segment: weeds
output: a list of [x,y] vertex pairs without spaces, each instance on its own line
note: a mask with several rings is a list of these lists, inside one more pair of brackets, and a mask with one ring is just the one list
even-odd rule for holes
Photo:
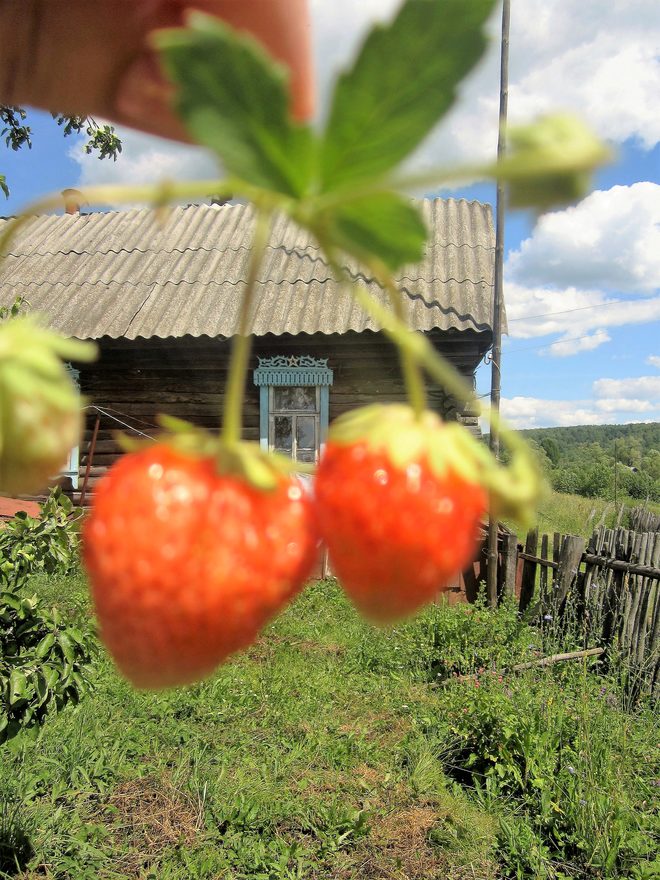
[[[76,708],[51,719],[37,744],[24,740],[19,750],[0,749],[1,878],[98,880],[186,880],[190,878],[342,880],[388,878],[403,880],[593,877],[650,880],[655,870],[652,835],[657,832],[660,766],[651,707],[624,713],[618,681],[595,676],[589,667],[500,675],[499,669],[531,655],[540,634],[519,624],[512,610],[434,606],[403,626],[378,631],[359,619],[332,580],[312,587],[267,630],[258,644],[195,688],[151,694],[139,693],[119,679],[101,654],[94,662],[95,690]],[[77,577],[50,582],[38,577],[29,586],[63,605],[87,633],[91,625],[81,580]],[[439,669],[451,679],[440,688],[432,682]],[[456,681],[452,672],[477,675],[472,680]]]

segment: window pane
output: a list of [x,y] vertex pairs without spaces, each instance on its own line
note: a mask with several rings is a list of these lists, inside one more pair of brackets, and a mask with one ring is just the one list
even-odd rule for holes
[[289,386],[278,387],[273,387],[273,409],[276,411],[288,410],[316,412],[316,386],[288,387]]
[[272,444],[277,451],[290,455],[292,451],[292,418],[287,416],[274,416],[274,427]]
[[316,450],[302,450],[299,448],[297,452],[297,456],[296,460],[300,462],[310,463],[314,464],[316,461]]
[[299,450],[316,450],[316,419],[312,416],[298,416],[296,420],[296,442]]

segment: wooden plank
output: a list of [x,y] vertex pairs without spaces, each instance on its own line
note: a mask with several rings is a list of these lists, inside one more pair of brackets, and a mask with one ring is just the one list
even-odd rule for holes
[[[540,597],[540,601],[544,602],[547,596],[548,590],[548,566],[543,564],[540,570],[539,587]],[[549,560],[548,551],[549,553],[549,538],[547,534],[543,534],[541,540],[541,551],[540,556],[544,561]]]
[[647,533],[649,536],[644,567],[657,571],[657,577],[643,576],[641,587],[642,594],[636,624],[636,634],[633,649],[633,658],[638,668],[642,667],[646,658],[647,635],[651,622],[650,615],[653,611],[655,594],[660,576],[660,533]]
[[542,568],[558,569],[558,562],[554,562],[542,556],[535,555],[526,553],[525,551],[521,551],[518,556],[523,560],[537,563]]
[[502,542],[503,570],[503,595],[507,597],[511,597],[515,596],[516,586],[516,575],[518,551],[518,543],[516,534],[504,534]]
[[562,535],[558,532],[553,532],[553,553],[552,558],[554,563],[558,564],[559,562],[562,540]]
[[[529,560],[525,560],[523,567],[522,579],[520,592],[519,611],[524,612],[529,606],[533,598],[535,590],[537,563]],[[538,545],[538,528],[528,532],[525,544],[525,552],[531,556],[536,556]]]
[[558,607],[562,606],[571,588],[576,581],[581,560],[587,543],[584,538],[575,536],[567,536],[564,541],[560,556],[559,566],[555,583],[555,599]]

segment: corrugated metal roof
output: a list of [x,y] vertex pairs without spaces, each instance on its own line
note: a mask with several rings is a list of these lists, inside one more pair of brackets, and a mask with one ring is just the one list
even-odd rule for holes
[[[239,305],[245,286],[252,227],[250,207],[241,205],[212,206],[199,205],[174,208],[163,226],[157,224],[149,210],[35,217],[19,236],[0,267],[0,304],[10,304],[19,293],[29,301],[32,310],[47,314],[51,326],[66,335],[82,338],[129,337],[231,336],[236,332]],[[490,329],[494,242],[491,208],[478,202],[439,199],[420,202],[431,236],[423,262],[406,268],[399,275],[400,287],[408,295],[411,324],[417,329]],[[315,242],[286,217],[276,219],[260,278],[253,325],[255,334],[339,333],[378,329],[334,279]],[[376,284],[349,267],[358,280],[386,301]]]

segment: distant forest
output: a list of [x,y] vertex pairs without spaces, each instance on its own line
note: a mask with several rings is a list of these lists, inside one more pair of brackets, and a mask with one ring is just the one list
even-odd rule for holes
[[530,442],[555,489],[587,496],[610,498],[627,496],[637,501],[644,500],[660,502],[660,422],[651,423],[620,425],[591,425],[532,429],[519,432]]

